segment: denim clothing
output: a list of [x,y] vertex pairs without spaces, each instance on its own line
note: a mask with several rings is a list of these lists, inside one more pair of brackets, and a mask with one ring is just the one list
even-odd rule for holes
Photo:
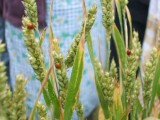
[[[8,81],[9,85],[11,86],[11,84],[9,72],[9,54],[7,49],[4,50],[6,51],[2,53],[1,60],[4,61],[7,68],[6,73],[7,71]],[[2,42],[6,44],[5,37],[5,21],[1,16],[0,18],[0,40],[2,40]]]
[[[20,28],[22,24],[22,16],[24,16],[24,6],[22,5],[22,1],[24,0],[0,0],[0,16],[4,16],[2,17],[6,19],[5,20],[9,21],[10,23],[16,27],[19,27]],[[45,17],[45,12],[46,14],[45,8],[46,10],[45,5],[46,7],[45,2],[47,0],[36,0],[37,5],[38,17],[38,21],[40,25],[39,26],[40,28],[44,28],[46,26]]]

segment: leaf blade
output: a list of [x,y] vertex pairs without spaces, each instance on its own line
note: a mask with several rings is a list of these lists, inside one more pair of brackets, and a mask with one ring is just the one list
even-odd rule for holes
[[72,116],[74,106],[76,102],[76,99],[78,95],[79,90],[82,77],[83,71],[83,67],[84,59],[83,61],[84,51],[82,46],[81,43],[82,45],[81,41],[78,47],[77,53],[75,58],[73,67],[70,80],[67,93],[66,102],[64,106],[64,120],[70,120]]
[[116,46],[117,53],[121,64],[122,66],[122,72],[125,67],[126,59],[127,58],[126,53],[124,42],[118,29],[116,26],[117,25],[114,25],[113,30],[113,34],[114,42]]
[[121,31],[121,33],[124,40],[124,30],[123,21],[121,8],[120,1],[119,0],[115,0],[115,4],[117,9],[118,17]]
[[60,118],[60,108],[59,101],[54,90],[53,85],[52,86],[50,79],[48,82],[48,91],[51,102],[53,106],[53,110],[54,114],[53,115],[55,119],[59,120]]
[[129,45],[132,45],[132,35],[133,37],[132,32],[132,18],[128,7],[126,5],[126,12],[128,20],[130,31],[129,30],[130,37],[130,41]]

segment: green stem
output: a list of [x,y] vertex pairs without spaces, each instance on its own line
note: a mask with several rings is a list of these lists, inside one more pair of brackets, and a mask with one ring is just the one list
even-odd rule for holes
[[124,32],[122,36],[123,38],[123,40],[125,41],[125,48],[126,47],[128,46],[126,44],[129,44],[127,43],[126,42],[127,42],[128,31],[126,31],[126,26],[127,28],[125,21],[126,23],[126,17],[124,13],[122,18],[123,20],[123,26],[124,30],[123,28]]
[[110,52],[111,54],[110,45],[110,36],[108,36],[107,39],[107,49],[106,60],[107,64],[106,65],[107,71],[109,71],[110,63]]
[[146,113],[146,109],[144,109],[143,112],[142,119],[146,118],[147,114]]

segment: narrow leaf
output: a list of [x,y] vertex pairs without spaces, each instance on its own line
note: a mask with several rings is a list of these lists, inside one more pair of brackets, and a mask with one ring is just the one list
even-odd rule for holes
[[43,95],[45,102],[48,107],[50,107],[50,99],[46,89],[43,89]]
[[136,108],[137,113],[141,113],[143,109],[139,99],[137,99],[137,110]]
[[[159,100],[160,98],[160,90],[157,90],[157,96]],[[160,84],[158,82],[158,89],[160,89]]]
[[117,27],[115,26],[117,25],[114,25],[113,30],[113,36],[116,47],[116,48],[120,62],[122,66],[122,72],[124,68],[125,67],[126,59],[126,52],[124,42],[120,33]]
[[84,61],[83,59],[84,53],[84,49],[81,44],[82,44],[81,41],[78,47],[77,53],[75,58],[73,67],[70,80],[67,93],[66,101],[64,107],[64,120],[71,120],[72,115],[76,101],[80,87],[80,85],[83,73],[83,65]]
[[119,21],[121,30],[121,34],[124,35],[123,30],[124,30],[122,22],[123,22],[122,19],[122,13],[120,4],[119,0],[115,0],[115,3],[117,10]]
[[86,39],[87,43],[87,47],[89,52],[90,57],[93,67],[94,68],[95,68],[94,63],[94,57],[93,48],[92,41],[91,34],[89,33]]
[[51,102],[53,106],[53,110],[54,114],[53,113],[54,119],[55,119],[59,120],[60,118],[60,108],[59,101],[54,90],[53,84],[52,86],[50,79],[48,82],[48,90]]
[[127,18],[129,23],[129,27],[130,31],[129,30],[130,36],[130,44],[129,42],[130,46],[132,43],[132,18],[129,10],[127,6],[126,5],[126,10]]

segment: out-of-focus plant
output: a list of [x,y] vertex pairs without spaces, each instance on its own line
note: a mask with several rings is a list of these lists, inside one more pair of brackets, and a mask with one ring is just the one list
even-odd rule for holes
[[[27,119],[26,114],[26,109],[25,105],[26,93],[25,89],[26,79],[23,78],[23,75],[18,75],[17,74],[15,87],[12,93],[11,90],[7,82],[6,67],[4,62],[0,61],[0,119],[3,120],[25,120]],[[0,55],[5,49],[5,45],[0,42]]]

